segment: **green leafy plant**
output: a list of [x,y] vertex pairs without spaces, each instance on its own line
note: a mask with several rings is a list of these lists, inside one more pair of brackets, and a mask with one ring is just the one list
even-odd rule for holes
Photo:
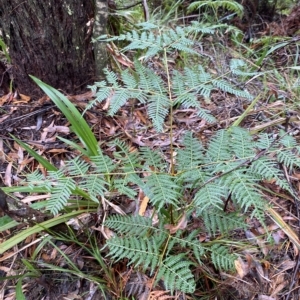
[[[259,186],[262,180],[274,181],[281,189],[293,193],[279,165],[283,165],[287,168],[300,167],[300,148],[297,144],[295,138],[282,132],[276,137],[263,134],[253,137],[247,130],[234,126],[227,129],[220,129],[203,144],[192,132],[186,132],[177,143],[170,146],[171,158],[158,149],[143,146],[133,152],[125,141],[116,138],[109,143],[110,154],[100,147],[86,122],[69,100],[57,91],[38,80],[33,79],[44,90],[63,112],[72,125],[72,129],[79,139],[78,143],[63,140],[82,154],[66,162],[64,167],[58,170],[45,161],[26,145],[21,145],[46,167],[48,172],[45,176],[37,171],[28,175],[28,186],[33,190],[39,188],[52,194],[46,205],[53,214],[65,212],[76,209],[75,203],[98,206],[100,201],[113,204],[114,197],[122,195],[132,200],[136,200],[139,189],[148,197],[153,209],[151,217],[134,215],[122,216],[116,215],[107,217],[103,225],[109,228],[115,233],[113,237],[108,239],[102,250],[115,261],[126,258],[133,265],[149,273],[152,277],[154,282],[163,281],[167,289],[191,293],[195,292],[196,282],[192,270],[196,266],[209,261],[218,269],[231,270],[238,255],[232,249],[231,243],[220,238],[213,240],[215,236],[228,235],[232,229],[246,229],[245,212],[264,223],[264,213],[268,205],[264,197],[264,190]],[[124,50],[141,50],[144,59],[161,55],[166,74],[166,80],[147,67],[140,60],[136,59],[132,70],[121,72],[120,76],[112,71],[106,70],[106,80],[91,87],[96,93],[95,100],[91,102],[87,109],[109,97],[110,103],[108,114],[113,116],[131,98],[148,107],[148,114],[153,124],[154,129],[160,132],[166,130],[164,126],[167,115],[171,118],[175,107],[195,108],[200,117],[211,123],[215,118],[201,106],[201,101],[211,95],[212,91],[219,90],[250,100],[254,98],[248,92],[237,88],[224,78],[211,76],[202,66],[171,71],[167,63],[168,54],[176,50],[193,54],[197,53],[193,48],[197,34],[214,33],[213,27],[197,23],[185,28],[179,28],[160,31],[154,24],[144,23],[141,32],[134,31],[118,37],[106,38],[106,41],[120,40],[130,42]],[[240,60],[233,60],[230,66],[231,74],[244,77],[258,75],[258,73],[246,72],[245,63]],[[191,230],[188,225],[190,219],[200,219],[204,225],[197,230]],[[205,232],[212,237],[210,242],[200,242],[198,236],[200,232]],[[228,212],[225,205],[230,202],[235,211]],[[172,142],[172,130],[169,138]]]
[[194,10],[203,8],[208,9],[206,8],[212,9],[217,19],[217,13],[219,8],[225,9],[231,11],[232,11],[240,17],[242,17],[244,11],[243,10],[243,6],[236,1],[232,0],[207,0],[203,1],[195,1],[189,5],[188,10],[190,11],[194,11]]
[[[84,162],[77,158],[69,161],[64,169],[49,173],[46,179],[41,180],[37,172],[28,176],[29,184],[48,187],[53,182],[52,198],[49,202],[49,208],[54,212],[65,205],[75,182],[72,178],[76,178],[78,188],[86,191],[93,200],[99,197],[111,199],[112,194],[125,195],[133,200],[137,196],[134,187],[138,186],[149,198],[158,216],[159,225],[152,225],[152,219],[140,216],[109,216],[103,224],[116,232],[116,237],[109,239],[106,244],[112,258],[118,260],[126,257],[131,265],[140,266],[156,275],[156,281],[163,278],[167,288],[192,293],[196,287],[190,268],[197,260],[201,265],[205,256],[209,256],[217,269],[231,269],[236,257],[222,241],[214,241],[210,243],[200,243],[196,236],[200,231],[176,230],[168,230],[170,223],[174,226],[184,218],[186,223],[193,213],[193,218],[201,218],[205,225],[205,229],[210,235],[225,234],[231,230],[246,227],[244,212],[251,211],[252,216],[264,223],[264,213],[267,203],[259,186],[260,180],[275,180],[278,186],[292,193],[283,173],[278,167],[278,163],[283,163],[287,168],[300,167],[300,158],[295,158],[294,151],[300,152],[300,148],[293,137],[283,136],[277,140],[264,134],[255,142],[247,130],[237,127],[218,131],[205,148],[189,131],[183,138],[182,147],[178,152],[176,167],[176,175],[167,174],[168,164],[157,149],[142,148],[132,154],[126,143],[116,140],[109,145],[116,148],[113,159],[103,154],[91,158],[91,163]],[[224,211],[225,201],[230,198],[237,211],[231,213]],[[60,184],[59,193],[55,191]],[[73,186],[68,187],[71,181]]]

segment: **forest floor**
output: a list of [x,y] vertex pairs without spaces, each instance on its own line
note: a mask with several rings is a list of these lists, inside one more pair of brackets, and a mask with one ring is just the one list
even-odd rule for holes
[[[43,243],[40,235],[29,236],[22,244],[4,253],[0,258],[0,299],[9,300],[16,299],[17,288],[14,278],[24,267],[24,261],[29,261],[39,248],[43,246],[43,251],[36,257],[35,266],[25,276],[21,286],[27,300],[48,299],[120,299],[113,287],[117,281],[124,295],[130,290],[131,285],[143,279],[131,275],[132,269],[122,260],[110,266],[112,278],[108,281],[108,291],[103,293],[94,282],[75,275],[77,269],[96,276],[101,273],[101,268],[90,255],[72,241],[73,237],[68,238],[68,229],[55,234],[64,237],[56,241],[56,247]],[[268,243],[264,227],[254,220],[249,220],[250,227],[247,231],[235,231],[230,237],[236,241],[247,241],[253,246],[246,256],[247,261],[238,260],[236,266],[237,272],[229,274],[216,272],[212,266],[207,266],[213,279],[208,277],[204,293],[197,291],[194,299],[232,299],[257,299],[261,300],[300,299],[299,282],[300,265],[299,248],[271,218],[267,217],[267,228],[275,243]],[[18,184],[24,174],[32,172],[40,166],[16,143],[11,134],[31,146],[58,168],[68,159],[77,154],[56,136],[61,136],[69,140],[74,138],[67,120],[47,96],[33,102],[29,96],[15,93],[4,95],[0,98],[0,173],[4,186],[13,186]],[[291,133],[300,141],[299,90],[282,90],[279,78],[269,76],[266,83],[256,79],[247,84],[248,91],[256,96],[258,91],[264,91],[256,107],[251,109],[240,125],[254,133],[263,130],[276,134],[281,129]],[[126,142],[133,150],[143,145],[168,151],[171,142],[168,134],[158,133],[151,129],[141,131],[151,123],[147,116],[145,107],[135,107],[135,101],[123,106],[114,117],[107,116],[105,104],[96,106],[85,113],[85,118],[100,143],[107,143],[117,137]],[[211,124],[198,117],[195,110],[191,109],[176,108],[173,112],[173,143],[180,139],[183,133],[189,130],[197,133],[196,137],[205,142],[217,129],[226,128],[241,116],[249,103],[227,93],[216,91],[201,106],[206,109],[216,118],[216,122]],[[298,53],[300,24],[299,19],[300,7],[286,19],[286,24],[268,23],[268,31],[273,30],[274,35],[289,38],[290,43],[273,51],[262,68],[268,68],[268,63],[275,64],[277,68],[292,66],[300,62]],[[290,195],[282,194],[280,189],[272,182],[264,182],[265,187],[276,192],[277,197],[269,193],[269,200],[276,211],[295,233],[298,241],[300,232],[297,206]],[[220,67],[231,58],[238,54],[235,45],[221,36],[213,43],[223,43],[223,52],[213,47],[209,37],[203,44],[202,55],[207,58],[206,65],[212,74],[217,73]],[[84,243],[90,233],[87,228],[95,228],[94,233],[97,238],[102,239],[101,233],[96,231],[95,225],[98,221],[97,213],[82,216],[82,221],[85,225],[75,232],[76,238]],[[92,91],[80,95],[68,96],[69,100],[82,112],[93,97]],[[179,293],[171,295],[158,289],[149,299],[192,299],[192,296]],[[18,226],[0,233],[0,243],[28,225],[20,221]],[[131,201],[121,198],[117,204],[128,214],[137,209]],[[292,174],[287,174],[298,193],[300,188],[299,182],[300,174],[298,169]],[[25,204],[36,200],[38,195],[15,194]],[[158,73],[164,72],[159,63],[153,59],[150,66]],[[47,262],[56,265],[58,269],[49,271],[46,266]],[[254,40],[245,46],[252,49],[259,48]],[[288,86],[293,80],[282,75]],[[39,276],[33,273],[40,269],[46,268]],[[121,299],[143,299],[138,297],[125,297]],[[14,218],[13,212],[10,217]]]

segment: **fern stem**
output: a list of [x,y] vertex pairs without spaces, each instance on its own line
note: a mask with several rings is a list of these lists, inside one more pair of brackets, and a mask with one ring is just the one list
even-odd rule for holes
[[[168,64],[167,57],[167,51],[165,47],[164,52],[164,61],[167,77],[168,90],[170,105],[170,111],[169,115],[170,125],[170,135],[169,133],[170,139],[170,173],[173,177],[175,175],[175,171],[174,154],[173,135],[173,104],[172,95],[171,82]],[[171,224],[174,224],[173,211],[173,205],[170,205],[169,209],[170,213],[170,218]]]
[[[158,265],[159,266],[162,264],[163,260],[164,257],[167,250],[168,245],[171,237],[169,234],[168,237],[164,246],[164,248],[160,255],[160,257]],[[159,267],[158,269],[156,271],[154,276],[153,277],[151,285],[150,290],[152,290],[154,284],[159,271]],[[150,299],[150,295],[147,300]]]

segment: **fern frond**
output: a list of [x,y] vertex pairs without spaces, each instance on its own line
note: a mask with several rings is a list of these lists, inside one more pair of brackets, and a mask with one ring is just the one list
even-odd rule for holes
[[217,269],[230,270],[234,269],[234,262],[237,258],[237,256],[233,254],[230,254],[228,248],[222,245],[218,244],[214,244],[209,250],[211,251],[211,258],[213,263]]
[[34,172],[26,175],[28,186],[32,189],[35,187],[33,186],[38,186],[44,188],[48,191],[51,191],[52,187],[51,179],[50,181],[49,178],[45,178],[45,175],[40,172],[41,171],[35,170]]
[[[126,175],[121,175],[117,177],[114,177],[113,185],[115,189],[117,189],[120,194],[125,195],[131,199],[135,199],[137,192],[132,188],[134,187],[129,187],[129,184],[135,182],[135,179],[138,177],[133,174]],[[133,180],[131,179],[134,178]]]
[[273,142],[274,144],[274,138],[273,136],[269,136],[267,133],[263,133],[258,136],[258,140],[255,142],[254,146],[261,150],[270,149],[271,151],[270,147],[273,145],[274,148]]
[[196,209],[199,214],[208,209],[214,207],[215,209],[222,210],[224,205],[224,198],[225,200],[228,194],[228,190],[225,187],[215,183],[210,183],[208,184],[207,184],[203,187],[199,189],[199,190],[196,194],[193,201],[193,205]]
[[163,126],[165,118],[168,114],[171,104],[169,100],[165,95],[161,94],[162,95],[157,95],[149,97],[148,113],[150,117],[152,120],[154,128],[159,132],[163,132]]
[[180,236],[184,233],[180,230],[178,230],[175,236],[169,236],[169,243],[167,248],[166,255],[170,255],[169,254],[176,244],[180,246],[184,249],[191,249],[193,254],[199,263],[200,264],[202,263],[201,258],[205,253],[205,249],[203,245],[198,241],[200,240],[196,237],[199,233],[198,229],[193,231],[187,236]]
[[108,115],[113,116],[131,97],[131,94],[129,90],[125,89],[119,89],[115,91],[111,100],[109,108]]
[[266,157],[262,157],[252,163],[250,169],[252,171],[261,176],[261,178],[268,180],[272,180],[275,179],[276,183],[282,188],[288,191],[291,191],[289,185],[286,180],[285,181],[284,175],[280,169],[279,169],[277,164],[276,161],[270,158]]
[[172,176],[168,174],[160,174],[152,173],[150,176],[146,177],[146,182],[145,184],[146,188],[145,192],[149,198],[151,203],[156,206],[158,210],[159,210],[167,204],[171,204],[178,208],[180,193],[180,185],[177,184]]
[[199,110],[198,108],[197,114],[199,118],[200,116],[200,118],[205,120],[209,123],[212,123],[216,121],[215,117],[212,116],[209,112],[210,111],[201,108]]
[[99,83],[95,83],[95,85],[91,87],[92,91],[96,92],[94,100],[88,103],[87,107],[84,112],[92,108],[98,103],[100,103],[105,100],[109,97],[113,90],[113,88],[107,86],[106,82],[104,81],[103,81]]
[[242,128],[238,127],[232,127],[231,130],[231,136],[230,143],[229,145],[232,150],[237,158],[249,158],[255,155],[256,154],[253,148],[252,142],[252,138],[249,132],[246,130]]
[[287,132],[281,131],[280,132],[280,141],[279,139],[280,144],[286,147],[287,148],[293,148],[297,146],[298,145],[297,141],[294,136],[287,134],[285,133]]
[[227,234],[228,232],[232,230],[242,228],[240,229],[245,229],[247,228],[247,224],[245,222],[245,218],[246,217],[237,215],[237,213],[227,213],[222,211],[218,209],[206,209],[208,210],[203,210],[200,215],[203,219],[205,225],[205,229],[207,230],[209,234],[213,236],[219,233],[223,234]]
[[199,167],[203,162],[204,160],[203,147],[199,140],[193,137],[193,133],[192,132],[188,132],[184,135],[183,142],[184,149],[180,149],[178,150],[177,161],[177,167],[179,171],[188,170]]
[[196,55],[200,54],[194,50],[193,50],[192,46],[194,45],[194,41],[188,38],[187,37],[187,30],[181,27],[177,26],[175,30],[171,29],[162,35],[164,41],[166,46],[172,51],[175,49],[188,53]]
[[198,66],[199,67],[195,70],[186,67],[184,70],[184,74],[180,74],[179,72],[175,71],[173,76],[173,80],[172,93],[177,96],[174,101],[174,105],[182,105],[186,108],[192,107],[198,110],[197,114],[202,118],[206,120],[211,123],[215,121],[215,118],[209,114],[209,112],[201,108],[199,103],[198,96],[200,95],[206,98],[209,97],[213,87],[210,83],[211,79],[210,74],[206,73],[202,67]]
[[53,188],[51,192],[51,195],[47,205],[48,209],[55,215],[62,209],[65,207],[68,201],[70,196],[76,187],[76,183],[75,182],[72,178],[68,177],[59,178],[59,179],[57,183]]
[[231,27],[226,24],[212,24],[195,21],[191,21],[191,25],[186,27],[187,32],[190,34],[200,33],[205,34],[209,34],[211,35],[215,33],[217,31],[215,30],[226,29],[224,30],[231,29],[229,28]]
[[259,180],[245,168],[240,169],[235,171],[223,177],[220,181],[228,188],[231,193],[231,197],[233,201],[246,211],[250,206],[254,206],[261,207],[264,205],[265,201],[261,196],[258,189],[256,184]]
[[290,170],[294,167],[296,167],[300,168],[300,158],[291,150],[279,150],[277,154],[277,160],[285,166]]
[[140,150],[140,154],[144,163],[143,169],[146,170],[153,171],[153,169],[161,172],[164,171],[166,171],[167,165],[165,161],[164,161],[160,152],[154,149],[152,149],[148,147],[141,147]]
[[181,172],[177,178],[178,183],[184,185],[185,188],[192,188],[196,186],[198,186],[206,182],[210,178],[207,173],[207,172],[199,168],[194,168],[196,169],[189,169],[191,170]]
[[212,79],[212,84],[219,89],[225,92],[231,93],[231,94],[251,100],[254,97],[247,91],[243,91],[235,88],[230,84],[227,81],[219,79],[218,80],[214,79],[213,81]]
[[148,238],[134,237],[136,236],[123,238],[115,237],[107,240],[106,244],[109,248],[109,254],[114,260],[119,261],[120,259],[127,258],[129,261],[129,265],[133,264],[136,266],[142,266],[145,271],[149,267],[152,273],[158,264],[160,259],[160,253],[159,249],[165,239],[165,236],[157,235],[156,236],[146,237]]
[[179,254],[170,256],[163,260],[159,267],[158,273],[156,278],[156,282],[161,279],[163,279],[165,284],[166,288],[172,291],[172,292],[176,289],[180,290],[186,293],[193,293],[195,290],[195,281],[192,273],[189,267],[192,263],[189,261],[185,260],[185,254]]
[[107,174],[108,174],[113,171],[116,167],[116,165],[108,156],[104,155],[102,151],[100,150],[98,150],[98,155],[96,156],[92,156],[91,159],[92,163],[93,161],[93,165],[94,173]]
[[140,216],[127,216],[115,215],[109,217],[105,220],[104,225],[112,229],[118,233],[119,234],[124,234],[128,236],[132,236],[141,237],[145,236],[147,233],[151,232],[156,231],[156,228],[152,226],[152,220],[149,218],[144,217]]
[[113,154],[115,158],[121,162],[120,166],[124,173],[135,173],[136,169],[141,167],[139,154],[136,150],[131,151],[130,147],[124,142],[118,139],[115,139],[112,144],[116,146],[116,150]]
[[97,203],[99,202],[98,197],[100,196],[104,196],[104,193],[108,191],[107,190],[106,186],[108,186],[108,185],[107,181],[105,181],[102,175],[94,174],[91,174],[84,176],[80,182],[79,181],[78,187],[83,190],[86,190],[93,201]]
[[72,176],[77,176],[81,175],[82,176],[86,175],[90,167],[90,166],[88,163],[84,162],[80,156],[76,157],[76,158],[66,162],[66,164],[65,168],[69,175]]
[[240,76],[247,76],[245,77],[260,75],[258,74],[263,74],[260,72],[250,72],[244,71],[245,69],[249,68],[245,62],[243,60],[239,59],[232,59],[230,62],[230,68],[233,74]]
[[196,10],[199,9],[204,6],[204,7],[208,7],[213,8],[216,12],[220,7],[228,10],[230,10],[234,12],[240,17],[242,17],[243,13],[243,6],[237,2],[233,0],[207,0],[203,1],[196,1],[190,4],[188,8],[188,11]]
[[219,130],[211,141],[210,141],[206,155],[207,159],[214,162],[222,161],[227,160],[231,160],[232,156],[229,145],[229,137],[230,139],[229,133],[225,130]]

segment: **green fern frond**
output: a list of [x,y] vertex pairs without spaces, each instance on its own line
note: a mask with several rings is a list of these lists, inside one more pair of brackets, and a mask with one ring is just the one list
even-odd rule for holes
[[223,30],[228,30],[232,29],[226,24],[212,24],[195,21],[191,21],[191,25],[186,27],[187,32],[190,34],[192,34],[199,33],[212,35],[213,34],[218,30],[225,29]]
[[131,236],[142,237],[146,235],[146,234],[157,230],[156,228],[152,226],[152,222],[151,218],[149,218],[141,216],[129,216],[113,215],[115,216],[111,216],[105,220],[104,225],[112,229],[118,233],[119,234],[124,234],[127,236]]
[[209,112],[210,111],[201,108],[199,110],[198,108],[197,115],[198,117],[205,120],[209,123],[212,123],[216,121],[215,117],[212,116]]
[[196,169],[192,169],[185,171],[181,172],[177,178],[178,184],[180,184],[184,185],[185,188],[193,188],[196,186],[198,186],[205,183],[210,178],[207,173],[207,172],[199,168],[194,168]]
[[270,148],[274,143],[274,138],[273,136],[269,136],[267,133],[263,133],[258,136],[258,140],[255,142],[254,146],[261,150],[270,149],[271,151],[271,148]]
[[298,145],[297,141],[294,136],[287,134],[285,133],[287,132],[281,131],[280,132],[280,141],[279,139],[280,144],[286,147],[287,148],[293,148],[297,146]]
[[222,90],[222,91],[230,93],[234,95],[248,99],[253,99],[253,96],[247,91],[243,91],[235,88],[230,84],[227,81],[219,79],[218,80],[214,79],[213,81],[212,79],[212,84],[218,89]]
[[76,157],[76,158],[66,162],[66,164],[65,168],[69,175],[72,176],[84,176],[88,171],[90,167],[90,166],[88,163],[84,162],[80,156]]
[[277,160],[285,166],[290,170],[294,167],[296,167],[300,168],[300,159],[295,152],[296,151],[288,150],[279,150],[277,154]]
[[196,209],[198,214],[200,214],[204,211],[209,209],[209,208],[213,207],[216,209],[222,210],[224,206],[224,202],[223,202],[226,198],[228,194],[228,190],[220,185],[215,183],[210,183],[203,186],[205,187],[200,188],[198,192],[196,193],[193,201],[193,205]]
[[215,121],[215,118],[207,111],[201,108],[198,99],[199,95],[208,98],[213,88],[214,87],[210,84],[211,78],[210,74],[206,73],[202,67],[198,66],[197,70],[193,70],[189,68],[184,68],[184,74],[175,71],[173,77],[173,81],[172,92],[176,97],[174,100],[174,105],[183,105],[183,107],[188,108],[190,107],[197,108],[198,112],[197,113],[200,117],[206,120],[211,123]]
[[138,86],[138,79],[134,76],[131,73],[127,68],[126,70],[122,71],[121,74],[121,79],[123,84],[125,88],[125,89],[130,90],[137,90]]
[[282,188],[288,191],[290,191],[290,189],[289,185],[286,180],[285,181],[284,175],[280,169],[279,169],[276,161],[270,158],[266,157],[262,157],[252,163],[250,169],[252,171],[259,175],[262,178],[267,180],[271,180],[275,179],[276,183]]
[[246,168],[241,168],[241,169],[234,171],[227,175],[223,177],[220,181],[228,188],[231,193],[231,199],[246,211],[250,206],[254,206],[261,207],[264,205],[265,201],[261,196],[257,187],[258,178],[248,172]]
[[233,157],[232,156],[229,145],[229,141],[230,137],[228,132],[225,130],[219,130],[211,141],[210,141],[206,155],[206,158],[211,161],[214,162],[229,160]]
[[70,177],[61,177],[51,191],[51,196],[48,202],[47,206],[50,211],[55,215],[62,209],[65,207],[72,193],[75,189],[76,188],[76,184],[74,180]]
[[78,185],[79,189],[86,190],[93,201],[97,203],[99,202],[98,197],[100,196],[104,196],[105,192],[107,192],[107,190],[106,186],[108,186],[108,184],[106,180],[105,181],[102,175],[94,174],[90,174],[85,176],[84,176]]
[[248,69],[250,69],[249,68],[245,62],[243,60],[239,59],[232,59],[230,62],[230,68],[233,74],[240,76],[246,76],[244,77],[255,76],[263,73],[260,72],[248,72],[244,70]]
[[166,255],[170,255],[169,254],[174,247],[178,245],[182,247],[184,249],[188,249],[192,250],[192,253],[200,264],[202,263],[201,257],[205,254],[205,247],[201,243],[197,237],[198,233],[199,235],[199,230],[195,230],[190,233],[186,236],[183,235],[183,231],[179,230],[176,234],[175,236],[169,236],[169,243],[167,248]]
[[131,92],[126,89],[118,89],[118,90],[114,92],[112,97],[110,103],[108,114],[109,116],[113,116],[131,97]]
[[105,73],[107,82],[113,87],[119,87],[119,79],[116,73],[108,69],[105,69],[104,71]]
[[180,192],[180,185],[177,184],[172,176],[168,174],[160,174],[152,173],[150,176],[146,177],[146,182],[145,184],[146,188],[145,192],[149,198],[151,203],[156,206],[158,210],[167,204],[171,204],[178,208],[179,202]]
[[190,4],[188,8],[188,11],[191,11],[199,9],[203,7],[208,7],[212,8],[216,11],[220,8],[224,8],[224,9],[233,11],[234,12],[240,17],[242,17],[243,13],[243,6],[237,2],[233,0],[207,0],[203,1],[196,1]]
[[157,266],[159,262],[160,258],[160,247],[165,240],[165,236],[158,235],[145,238],[137,237],[133,236],[124,238],[115,237],[107,240],[106,244],[109,248],[109,256],[113,259],[117,261],[126,257],[129,261],[129,265],[133,264],[136,266],[142,266],[145,271],[149,267],[152,273]]
[[177,167],[179,171],[188,170],[195,168],[197,168],[202,164],[204,160],[203,147],[199,140],[193,137],[193,133],[192,132],[188,132],[184,135],[183,139],[183,143],[184,149],[180,149],[178,150],[177,159]]
[[214,244],[210,249],[211,253],[211,258],[213,263],[217,269],[230,270],[234,269],[234,262],[237,258],[238,257],[234,254],[230,254],[228,248],[222,245],[218,244]]
[[92,101],[88,103],[87,107],[84,112],[84,113],[92,108],[98,103],[100,103],[108,98],[111,94],[113,90],[111,87],[108,87],[105,81],[101,81],[103,82],[95,83],[95,85],[91,87],[90,87],[95,94],[95,99]]
[[231,130],[231,136],[230,143],[229,145],[233,152],[237,158],[249,158],[255,156],[255,152],[253,148],[252,142],[252,138],[249,132],[246,130],[242,128],[238,127],[232,127]]
[[120,176],[114,178],[113,183],[114,188],[117,189],[120,194],[125,195],[131,199],[135,199],[136,195],[137,195],[137,191],[134,190],[132,186],[130,188],[129,184],[134,183],[137,176],[135,176],[132,174]]
[[154,128],[159,132],[163,132],[163,125],[165,118],[168,114],[171,104],[168,98],[164,95],[154,95],[156,96],[152,96],[149,98],[148,113],[149,115],[152,120]]
[[152,149],[148,147],[141,147],[140,149],[140,153],[141,157],[144,162],[143,168],[144,170],[153,171],[153,169],[160,172],[165,171],[166,171],[167,165],[163,158],[161,154],[158,150]]
[[92,156],[91,159],[93,165],[94,173],[103,174],[108,174],[113,171],[116,167],[116,165],[113,161],[113,160],[108,157],[109,156],[104,155],[102,151],[100,150],[98,150],[98,155],[96,156]]
[[33,186],[38,186],[44,188],[48,191],[51,191],[52,187],[52,184],[50,179],[44,177],[46,176],[40,172],[41,171],[35,170],[34,172],[27,175],[26,176],[28,184],[28,186],[32,189],[35,187]]
[[129,146],[124,142],[118,139],[115,139],[112,144],[116,146],[116,150],[113,154],[115,158],[121,162],[120,166],[124,173],[135,173],[135,170],[141,167],[139,153],[136,151],[131,151]]
[[206,209],[208,210],[203,210],[200,215],[203,219],[205,225],[205,229],[207,230],[209,234],[213,236],[219,233],[223,234],[227,234],[230,231],[236,229],[245,229],[247,228],[247,224],[245,222],[245,218],[244,216],[240,216],[236,213],[227,213],[218,209]]
[[180,254],[174,255],[168,257],[161,262],[156,279],[156,282],[161,279],[163,279],[165,284],[166,288],[172,291],[172,292],[176,289],[186,293],[193,293],[195,290],[195,282],[194,277],[190,269],[191,262],[186,260],[184,254]]

